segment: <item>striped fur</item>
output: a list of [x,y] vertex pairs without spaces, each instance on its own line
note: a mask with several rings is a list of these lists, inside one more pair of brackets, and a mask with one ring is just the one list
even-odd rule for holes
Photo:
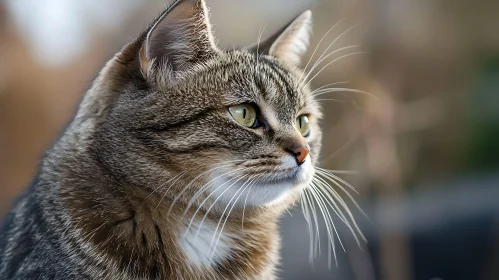
[[[299,24],[273,44],[278,53],[259,54],[244,50],[227,51],[216,48],[210,30],[204,1],[198,0],[177,1],[136,40],[126,46],[108,62],[84,97],[75,117],[63,135],[46,154],[36,180],[28,191],[19,199],[5,219],[0,234],[0,279],[274,279],[278,260],[279,240],[277,222],[283,210],[293,204],[312,178],[320,146],[321,134],[317,122],[320,117],[318,105],[310,95],[310,90],[299,81],[301,72],[296,66],[296,56],[303,53],[305,31],[295,31],[306,25],[302,15]],[[266,125],[255,129],[243,127],[234,121],[228,112],[228,106],[251,102],[259,107]],[[307,141],[311,151],[304,164],[299,168],[286,148],[298,141]],[[311,135],[305,140],[295,128],[295,119],[301,114],[308,114],[311,125]],[[214,251],[196,258],[194,250],[205,247]],[[209,234],[217,227],[222,238],[210,238]],[[200,246],[197,239],[214,242]],[[181,30],[169,28],[173,24],[183,25]],[[161,48],[162,39],[167,47]]]

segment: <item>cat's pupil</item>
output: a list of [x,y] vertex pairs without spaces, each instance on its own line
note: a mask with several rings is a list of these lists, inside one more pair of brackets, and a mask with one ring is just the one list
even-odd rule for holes
[[247,109],[245,108],[243,108],[243,119],[247,118],[246,117],[246,113]]
[[299,127],[301,130],[302,126],[302,119],[300,116],[299,121]]

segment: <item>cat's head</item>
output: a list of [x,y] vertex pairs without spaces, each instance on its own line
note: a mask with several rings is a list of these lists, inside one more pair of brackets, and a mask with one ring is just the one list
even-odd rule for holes
[[318,124],[320,110],[304,80],[298,64],[308,45],[311,21],[310,10],[304,13],[268,42],[260,44],[253,49],[221,50],[215,44],[211,31],[204,0],[180,0],[171,6],[135,41],[126,46],[104,68],[83,101],[76,119],[80,127],[92,127],[92,146],[100,160],[122,185],[140,188],[154,195],[175,198],[186,203],[194,196],[205,197],[210,195],[222,203],[235,202],[256,205],[271,205],[297,194],[310,183],[319,154],[321,134]]

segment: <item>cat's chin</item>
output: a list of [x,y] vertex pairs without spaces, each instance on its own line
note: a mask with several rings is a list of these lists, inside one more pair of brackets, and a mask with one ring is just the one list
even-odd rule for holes
[[314,172],[310,158],[309,158],[300,166],[295,165],[293,168],[287,168],[285,172],[271,176],[267,178],[263,177],[253,180],[242,179],[238,181],[234,178],[224,177],[219,178],[213,181],[211,188],[214,197],[218,199],[218,203],[226,205],[229,204],[235,204],[241,207],[245,206],[267,206],[276,205],[288,201],[291,195],[299,192],[309,184],[313,176]]

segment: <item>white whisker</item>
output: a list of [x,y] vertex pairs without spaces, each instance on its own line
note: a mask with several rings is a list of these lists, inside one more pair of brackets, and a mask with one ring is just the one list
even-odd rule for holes
[[362,172],[354,170],[332,170],[321,168],[322,171],[329,172],[333,174],[341,174],[354,175],[358,175],[362,174]]
[[308,226],[308,229],[310,242],[309,261],[313,263],[314,253],[313,255],[314,248],[314,244],[313,239],[314,235],[312,223],[308,206],[307,202],[304,196],[305,191],[301,192],[300,194],[300,198],[302,211]]
[[[342,198],[341,200],[337,201],[342,205],[349,217],[360,236],[362,237],[364,241],[367,241],[365,237],[358,226],[353,215],[346,204]],[[334,184],[342,190],[343,192],[347,194],[347,195],[361,213],[369,220],[369,219],[365,213],[360,207],[358,204],[348,191],[342,186],[333,178],[329,177],[325,177],[327,178]],[[331,192],[331,194],[335,197],[340,197],[340,195],[333,189],[335,188],[326,188],[327,191]]]
[[[188,211],[197,198],[205,191],[211,187],[211,185],[210,184],[219,178],[224,176],[231,175],[238,172],[242,170],[246,170],[246,168],[237,168],[239,169],[231,170],[229,171],[221,174],[213,178],[206,183],[196,191],[196,192],[190,200],[185,209],[183,215],[184,216]],[[215,191],[218,190],[219,186]]]
[[166,179],[157,187],[147,196],[144,199],[143,203],[145,203],[155,192],[161,188],[162,188],[168,183],[180,176],[181,176],[187,172],[187,170],[184,171],[176,175],[169,179]]
[[324,175],[325,176],[333,178],[336,180],[337,180],[347,186],[353,191],[357,194],[358,194],[358,191],[350,184],[338,176],[329,172],[326,170],[319,167],[316,167],[317,172]]
[[257,43],[256,56],[256,64],[258,67],[259,58],[259,54],[260,56],[259,51],[260,45],[263,34],[266,27],[266,25],[264,25],[263,28],[260,26],[260,30]]
[[258,177],[257,177],[250,183],[250,187],[246,196],[244,203],[242,215],[242,221],[241,223],[243,233],[244,231],[244,227],[245,211],[248,197],[251,191],[251,190],[256,183],[258,183]]
[[354,52],[352,53],[346,54],[335,59],[328,63],[324,66],[308,81],[306,85],[308,85],[326,68],[333,63],[340,60],[353,55],[364,54],[367,52]]
[[[204,222],[205,221],[207,216],[211,210],[215,205],[218,200],[233,186],[242,179],[249,175],[247,174],[241,176],[223,191],[222,192],[212,203],[208,209],[207,209],[205,214],[202,219],[199,227],[196,233],[194,240],[196,240],[201,228],[201,226]],[[202,204],[198,207],[198,209],[205,203],[206,199],[204,200]],[[210,195],[210,196],[217,191],[215,189]],[[217,228],[218,230],[218,225]],[[215,232],[216,234],[216,229]]]
[[326,94],[326,93],[337,92],[349,92],[360,93],[368,95],[371,97],[376,98],[374,95],[366,91],[348,88],[333,88],[329,89],[326,89],[317,91],[313,96],[315,97]]
[[156,206],[154,210],[155,211],[159,205],[160,205],[162,201],[168,193],[172,186],[174,186],[177,181],[184,175],[188,172],[182,172],[170,185],[163,193],[163,194],[160,200]]
[[306,70],[319,47],[323,40],[329,33],[333,29],[341,23],[344,19],[342,19],[339,21],[330,28],[322,37],[319,41],[314,50],[307,63],[303,69],[304,69],[298,80],[299,85],[300,84],[303,74]]
[[[177,201],[186,190],[197,180],[208,173],[218,169],[230,166],[231,165],[224,165],[222,166],[218,166],[201,173],[188,183],[177,195],[174,199],[168,211],[167,215],[169,215],[173,207]],[[245,161],[243,160],[231,160],[233,161],[227,161],[219,164],[221,164],[239,162]]]
[[316,230],[316,236],[317,238],[314,244],[314,248],[316,248],[314,255],[315,258],[318,251],[319,255],[321,251],[320,240],[320,233],[317,216],[315,206],[314,200],[310,198],[309,194],[310,190],[309,189],[305,189],[309,192],[305,192],[305,195],[307,199],[307,202],[312,213],[312,217],[314,221]]
[[336,102],[345,103],[345,101],[337,99],[314,99],[317,101],[332,101]]
[[308,71],[309,72],[303,80],[300,79],[301,83],[302,86],[304,82],[305,82],[312,71],[318,65],[323,61],[321,60],[323,57],[332,46],[342,37],[352,30],[358,26],[359,25],[354,25],[338,35],[328,46],[319,57],[312,67],[312,70]]
[[[195,218],[202,207],[206,202],[214,193],[227,184],[237,179],[237,177],[228,180],[223,183],[210,193],[201,203],[197,208],[196,210],[192,216],[188,225],[186,232],[187,233]],[[240,171],[244,171],[248,168],[238,168],[240,169],[233,170],[229,172],[227,172],[216,177],[205,185],[205,187],[198,190],[194,196],[199,193],[199,194],[205,191],[205,189],[209,188],[210,187],[209,183],[215,179],[219,178],[219,177],[227,175],[231,175]],[[188,208],[187,206],[184,212],[182,218],[186,214],[192,203],[189,203]],[[231,187],[229,185],[229,187],[227,189]],[[194,199],[194,197],[190,200]]]
[[326,228],[328,235],[329,239],[333,245],[333,254],[335,259],[336,265],[338,265],[336,252],[334,246],[334,239],[333,230],[336,235],[340,244],[344,251],[345,251],[345,249],[338,234],[337,230],[335,226],[329,211],[321,197],[317,194],[317,187],[312,182],[311,187],[312,193],[319,207],[321,213],[325,222]]
[[[356,233],[352,227],[346,216],[344,215],[342,210],[337,205],[335,200],[337,200],[343,208],[349,215],[353,223],[355,223],[355,221],[351,215],[348,207],[342,198],[334,192],[328,191],[332,188],[326,181],[320,180],[323,178],[317,177],[316,179],[318,193],[321,194],[331,208],[344,224],[348,227],[360,248],[360,243]],[[358,227],[355,228],[358,230]]]
[[316,68],[317,67],[326,59],[331,56],[342,51],[350,49],[359,47],[359,45],[351,45],[343,47],[342,47],[330,52],[325,56],[319,59],[313,66],[309,71],[307,75],[305,76],[304,81],[308,80],[307,79]]
[[[223,223],[221,229],[220,227],[220,232],[218,236],[217,240],[213,248],[212,253],[210,259],[212,259],[215,252],[224,229],[227,221],[233,209],[237,203],[239,199],[244,192],[249,186],[249,184],[247,185],[245,184],[249,183],[247,182],[257,176],[255,175],[246,180],[243,184],[235,194],[233,198],[229,201],[227,207],[231,204],[232,199],[236,196],[238,192],[242,189],[241,193],[239,194],[229,210]],[[214,236],[215,236],[218,228],[218,224],[215,230]],[[225,209],[223,214],[222,212],[221,219],[224,217]],[[210,249],[211,247],[211,242],[210,244]],[[220,220],[219,223],[220,225]]]
[[[341,210],[336,203],[335,199],[339,200],[343,200],[342,199],[341,197],[332,197],[329,193],[328,196],[329,200],[326,200],[327,203],[339,218],[345,225],[349,226],[349,222],[348,221]],[[313,182],[315,182],[315,186],[318,190],[322,190],[321,186],[322,187],[331,187],[326,183],[325,185],[325,182],[320,180],[321,178],[317,176],[313,178]]]
[[320,90],[325,88],[329,86],[340,84],[347,84],[351,82],[349,81],[345,81],[341,82],[336,82],[327,84],[320,87],[314,90],[310,93],[312,95],[318,91],[320,91]]

